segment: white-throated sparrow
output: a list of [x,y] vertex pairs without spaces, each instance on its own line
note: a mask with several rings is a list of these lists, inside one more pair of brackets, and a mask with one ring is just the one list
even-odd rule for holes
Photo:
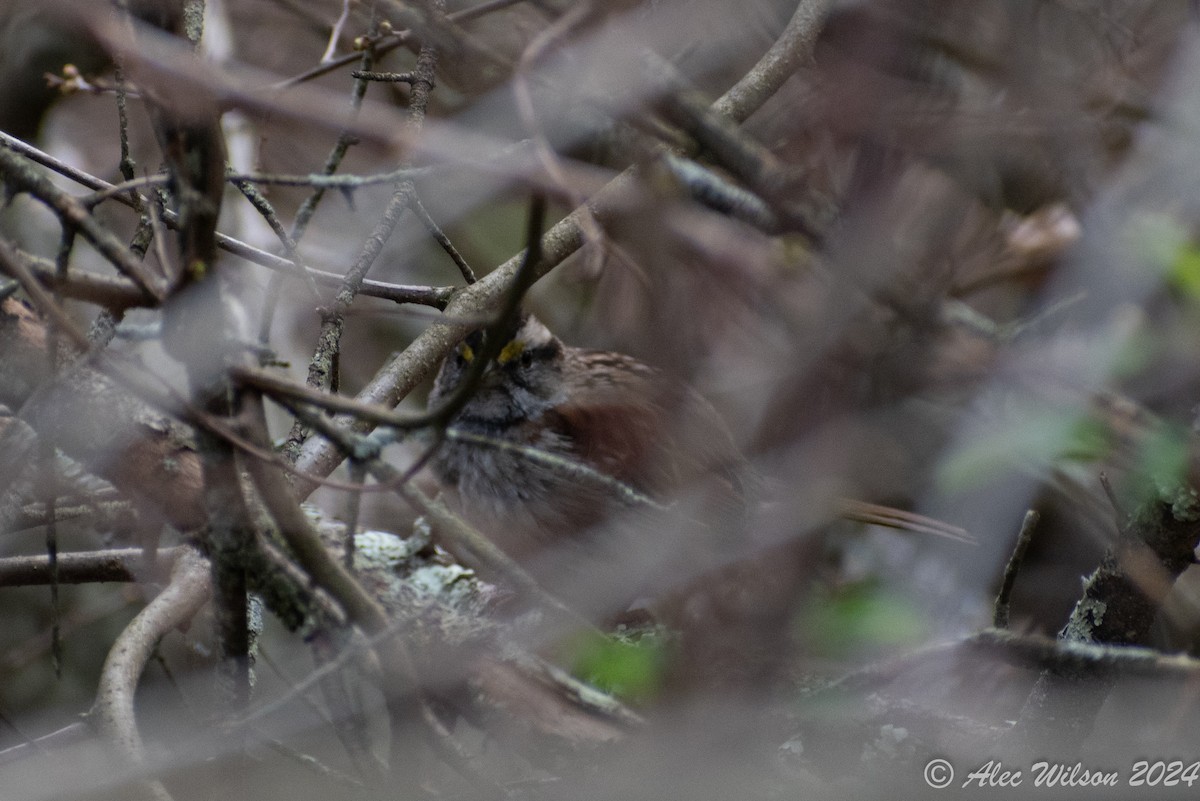
[[[466,518],[512,556],[522,558],[584,534],[616,516],[675,505],[681,492],[693,491],[699,481],[714,480],[703,494],[720,498],[719,505],[726,509],[738,503],[737,468],[741,461],[728,430],[713,407],[689,387],[626,355],[566,346],[535,318],[526,315],[449,426],[446,439],[433,459],[434,471]],[[469,335],[444,362],[429,399],[434,407],[453,392],[480,351],[483,331]]]
[[[525,566],[550,590],[590,615],[638,620],[647,612],[679,633],[677,652],[667,672],[667,683],[677,688],[731,681],[753,686],[776,671],[788,652],[787,628],[797,572],[788,551],[755,549],[745,529],[743,483],[748,471],[730,432],[712,405],[685,384],[624,354],[567,347],[534,318],[525,317],[451,423],[432,465],[453,503],[472,524]],[[454,392],[481,351],[483,333],[471,334],[442,365],[429,401],[435,408]],[[643,610],[630,619],[624,614],[635,599]]]

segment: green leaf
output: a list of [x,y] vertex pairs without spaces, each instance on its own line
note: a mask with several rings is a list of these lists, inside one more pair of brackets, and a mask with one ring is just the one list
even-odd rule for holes
[[1151,213],[1138,216],[1130,224],[1131,236],[1135,255],[1148,261],[1154,268],[1162,271],[1170,285],[1188,298],[1200,301],[1200,245],[1192,241],[1186,227],[1179,221],[1166,213]]
[[1159,486],[1175,486],[1183,483],[1189,460],[1188,431],[1179,425],[1167,425],[1158,426],[1143,442],[1139,450],[1139,472]]
[[669,637],[662,629],[648,628],[602,637],[588,637],[578,643],[574,650],[572,673],[579,678],[621,698],[635,702],[646,701],[656,696],[661,689],[665,675],[668,653]]
[[1192,300],[1200,300],[1200,248],[1193,243],[1185,243],[1179,249],[1169,269],[1168,275],[1171,285]]
[[1021,421],[1019,425],[997,426],[995,430],[965,442],[942,459],[936,473],[937,485],[941,490],[952,493],[971,489],[985,483],[998,473],[1018,467],[1036,467],[1049,464],[1056,460],[1093,461],[1106,455],[1111,445],[1106,426],[1080,410],[1030,406],[1026,412],[1008,414],[1009,419]]
[[873,582],[861,582],[854,584],[826,590],[826,597],[815,597],[799,623],[807,648],[833,658],[915,644],[925,637],[927,628],[923,617],[911,600]]

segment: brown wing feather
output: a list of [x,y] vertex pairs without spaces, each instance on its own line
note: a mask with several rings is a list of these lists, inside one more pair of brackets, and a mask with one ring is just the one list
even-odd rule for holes
[[661,410],[647,405],[635,406],[615,401],[591,403],[584,401],[562,404],[554,410],[551,425],[571,441],[577,457],[590,466],[643,492],[655,494],[664,490],[667,486],[657,474],[662,471],[654,466],[664,461],[664,449],[661,442],[662,430]]
[[[621,354],[592,351],[578,351],[570,356],[623,368],[615,372],[592,369],[577,372],[580,378],[567,394],[570,400],[556,408],[555,427],[573,442],[579,458],[599,470],[653,496],[664,497],[705,473],[730,467],[739,458],[729,431],[713,407],[693,390],[647,366]],[[622,378],[618,383],[608,378],[614,373]]]

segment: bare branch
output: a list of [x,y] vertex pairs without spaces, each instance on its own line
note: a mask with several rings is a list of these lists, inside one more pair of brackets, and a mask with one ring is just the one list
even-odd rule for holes
[[742,123],[769,99],[799,68],[811,55],[814,44],[832,4],[833,0],[800,0],[792,17],[782,34],[752,70],[725,93],[713,106],[714,113]]
[[[79,584],[109,582],[134,582],[147,580],[145,553],[141,548],[131,548],[83,552],[58,553],[58,582],[65,584]],[[45,554],[0,558],[0,587],[45,585],[50,582],[49,558]],[[151,570],[151,575],[161,572],[172,566],[184,546],[159,549],[156,561]]]
[[[182,545],[168,585],[125,629],[114,643],[103,666],[94,710],[98,728],[110,741],[129,768],[139,774],[149,768],[136,721],[135,694],[141,676],[159,640],[175,628],[189,621],[210,596],[209,563],[194,548]],[[160,801],[171,798],[157,780],[149,779],[140,785],[147,797]]]

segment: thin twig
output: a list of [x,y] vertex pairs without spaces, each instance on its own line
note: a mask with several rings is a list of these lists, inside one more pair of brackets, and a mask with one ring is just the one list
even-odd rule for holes
[[425,227],[456,265],[467,284],[472,284],[477,280],[474,272],[464,258],[430,214],[418,196],[414,193],[411,199],[410,208]]
[[1010,598],[1018,573],[1040,517],[1038,511],[1030,509],[1025,515],[1012,553],[1005,568],[1001,586],[994,603],[993,624],[996,629],[1007,629],[1009,622],[1009,612]]
[[1121,531],[1125,524],[1125,515],[1108,476],[1104,471],[1099,474],[1099,482],[1110,504],[1112,510],[1117,531]]
[[320,60],[322,64],[328,63],[334,60],[338,43],[342,36],[346,25],[349,20],[351,11],[351,0],[343,0],[342,9],[338,18],[332,27],[326,49]]
[[414,73],[410,72],[381,72],[366,70],[354,70],[350,73],[352,78],[375,82],[396,83],[413,83],[416,79]]
[[[233,183],[255,210],[260,214],[279,240],[284,250],[285,256],[297,266],[293,276],[300,278],[314,303],[320,303],[320,296],[315,281],[308,268],[298,257],[298,244],[279,219],[274,207],[263,193],[252,182],[231,179]],[[269,293],[268,303],[274,301],[275,293]]]

